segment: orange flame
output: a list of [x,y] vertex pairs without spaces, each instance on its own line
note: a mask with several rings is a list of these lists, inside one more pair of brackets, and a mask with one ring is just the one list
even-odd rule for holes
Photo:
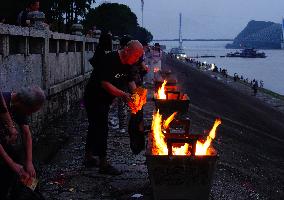
[[165,120],[163,125],[164,129],[167,129],[169,125],[172,121],[176,115],[177,113],[178,112],[174,112],[172,115]]
[[153,115],[152,127],[153,135],[153,139],[154,139],[153,143],[152,154],[155,155],[167,155],[168,153],[167,145],[164,139],[165,137],[162,132],[162,127],[161,129],[162,121],[162,115],[159,114],[159,109],[156,114]]
[[216,131],[217,127],[221,124],[221,120],[220,119],[216,119],[212,129],[211,130],[208,136],[207,137],[206,141],[203,143],[199,141],[198,140],[196,144],[196,148],[195,155],[197,156],[206,155],[210,155],[210,152],[208,152],[208,148],[210,147],[212,141],[215,137],[216,135]]
[[[162,124],[164,124],[163,127],[167,127],[174,118],[177,113],[176,112],[171,115],[168,119],[164,121],[164,123],[162,121],[162,115],[160,115],[159,110],[153,116],[152,126],[153,136],[153,141],[152,154],[155,155],[168,155],[167,142],[166,144],[164,133],[163,135],[162,128]],[[188,155],[188,149],[189,145],[187,144],[182,145],[184,146],[178,147],[173,147],[173,155]]]
[[162,85],[158,90],[158,99],[166,99],[165,88],[165,86],[167,82],[165,79]]

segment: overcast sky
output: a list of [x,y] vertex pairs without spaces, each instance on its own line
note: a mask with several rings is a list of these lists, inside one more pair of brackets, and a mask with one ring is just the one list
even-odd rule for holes
[[[210,39],[225,38],[234,38],[247,24],[251,20],[255,20],[270,21],[280,23],[282,18],[284,15],[284,0],[144,0],[144,27],[148,29],[153,35],[155,39],[170,38],[178,38],[179,13],[182,13],[182,30],[183,38],[197,39],[198,38]],[[136,15],[137,15],[139,24],[141,25],[141,0],[112,0],[107,2],[127,4]],[[94,6],[98,5],[103,0],[97,0],[97,2]]]

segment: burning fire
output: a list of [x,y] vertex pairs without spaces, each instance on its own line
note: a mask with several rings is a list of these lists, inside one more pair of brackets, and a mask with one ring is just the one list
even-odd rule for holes
[[131,101],[128,102],[128,105],[131,110],[132,113],[135,114],[140,110],[141,110],[144,105],[145,105],[147,100],[146,101],[147,97],[147,89],[141,88],[143,87],[139,87],[137,88],[133,91],[133,95],[131,97]]
[[[152,126],[153,136],[153,141],[152,154],[155,155],[168,155],[167,143],[166,143],[165,139],[165,135],[163,134],[163,130],[166,129],[174,118],[177,113],[177,112],[173,113],[170,117],[163,121],[162,119],[162,115],[160,115],[159,110],[153,116]],[[198,156],[206,155],[210,155],[209,147],[210,147],[212,141],[215,137],[216,135],[216,131],[217,127],[221,124],[221,120],[220,119],[216,119],[212,129],[211,129],[209,134],[207,137],[205,142],[203,144],[201,141],[197,141],[195,155]],[[173,147],[172,151],[174,156],[175,155],[189,155],[190,153],[188,149],[189,148],[189,144],[184,144],[183,146],[177,147]]]
[[217,127],[221,124],[221,120],[220,119],[216,119],[212,129],[211,130],[208,136],[207,137],[206,141],[203,143],[199,141],[197,141],[196,146],[196,150],[195,155],[199,156],[204,155],[210,155],[210,151],[209,153],[208,149],[210,146],[212,141],[215,137],[216,135],[216,131]]
[[[153,136],[153,143],[152,154],[155,155],[168,155],[167,142],[166,144],[165,137],[162,131],[162,126],[164,129],[168,127],[170,123],[174,118],[177,113],[178,112],[173,113],[168,119],[164,121],[164,124],[162,121],[162,115],[159,114],[159,109],[153,116],[152,126]],[[173,155],[188,155],[188,149],[189,145],[187,144],[182,145],[184,146],[178,147],[173,147]],[[163,123],[163,127],[162,125]]]
[[158,99],[166,99],[165,88],[165,84],[166,86],[167,82],[165,79],[162,85],[158,90],[158,97],[157,95]]
[[178,112],[174,112],[172,115],[165,120],[163,125],[164,129],[167,129],[169,125],[176,115],[177,113]]

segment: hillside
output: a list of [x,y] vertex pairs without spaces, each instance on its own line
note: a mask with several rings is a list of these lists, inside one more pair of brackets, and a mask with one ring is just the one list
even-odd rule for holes
[[247,25],[238,35],[234,40],[232,44],[228,44],[227,43],[226,48],[241,48],[248,47],[262,49],[279,49],[281,48],[281,44],[282,34],[281,24],[271,22],[257,21],[251,20]]

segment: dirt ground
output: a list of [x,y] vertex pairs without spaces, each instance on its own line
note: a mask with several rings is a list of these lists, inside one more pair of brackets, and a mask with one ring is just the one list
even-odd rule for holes
[[[284,114],[272,108],[253,96],[223,83],[206,73],[202,72],[187,64],[166,57],[163,61],[163,69],[170,69],[176,74],[182,90],[188,94],[191,100],[189,116],[191,120],[191,132],[200,133],[211,128],[217,116],[222,119],[222,124],[218,130],[216,139],[212,145],[218,150],[219,157],[210,196],[211,200],[246,199],[273,199],[277,200],[284,199],[284,127]],[[51,124],[45,135],[56,133],[65,136],[60,141],[60,150],[55,152],[47,161],[41,164],[39,173],[41,182],[40,189],[47,199],[95,199],[99,200],[134,199],[133,195],[138,194],[143,195],[138,199],[153,200],[151,187],[145,162],[145,151],[137,156],[132,155],[129,146],[129,138],[127,133],[121,135],[115,127],[110,127],[108,151],[109,158],[114,165],[121,169],[124,173],[119,176],[108,176],[99,174],[97,168],[84,168],[82,164],[84,152],[84,147],[88,124],[84,109],[77,104],[72,110],[56,122]],[[150,123],[154,104],[149,100],[144,113],[147,127]],[[51,149],[56,147],[46,142],[45,148]],[[113,109],[110,114],[112,118],[118,114]]]

